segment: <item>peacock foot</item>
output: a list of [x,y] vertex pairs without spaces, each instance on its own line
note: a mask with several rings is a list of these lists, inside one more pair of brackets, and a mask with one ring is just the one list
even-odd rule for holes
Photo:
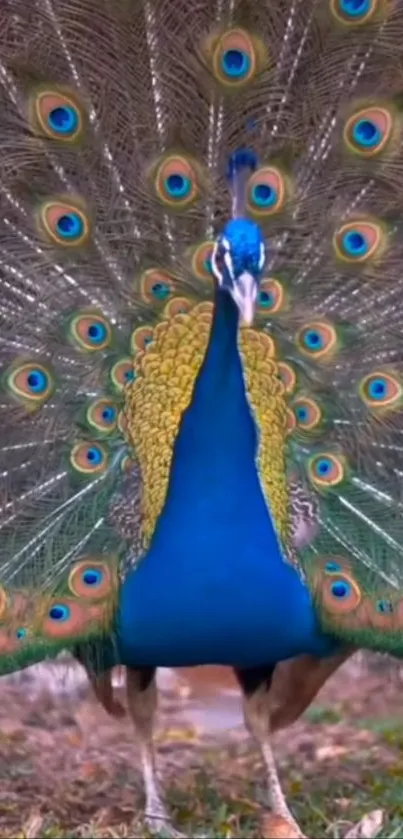
[[272,813],[268,813],[263,816],[262,823],[262,830],[261,835],[266,839],[307,839],[290,813],[286,817]]

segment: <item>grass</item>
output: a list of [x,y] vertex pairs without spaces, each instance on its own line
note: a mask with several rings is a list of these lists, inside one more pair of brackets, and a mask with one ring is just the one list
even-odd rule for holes
[[[0,716],[0,837],[71,839],[75,837],[138,837],[146,835],[140,814],[143,803],[137,757],[128,720],[110,720],[86,692],[79,696],[33,696],[31,689],[13,686],[3,690]],[[383,686],[384,676],[349,683],[349,694],[345,696],[346,677],[339,673],[300,722],[277,735],[275,746],[281,776],[292,810],[308,837],[326,836],[332,839],[344,838],[350,826],[375,809],[384,810],[384,824],[379,835],[385,839],[403,839],[403,715],[399,715],[402,686]],[[256,751],[241,730],[214,733],[198,730],[192,723],[182,721],[187,702],[171,695],[164,698],[158,741],[168,801],[176,825],[188,836],[233,837],[261,837],[265,801],[264,772]]]
[[[359,769],[355,760],[350,760],[334,766],[332,772],[301,779],[299,772],[290,768],[285,785],[294,814],[308,836],[343,837],[351,825],[361,819],[363,815],[379,808],[387,813],[381,837],[403,838],[403,814],[402,779],[399,773],[388,772],[380,783],[377,772]],[[221,750],[217,753],[211,752],[206,758],[204,768],[189,772],[189,779],[168,783],[168,801],[175,822],[187,836],[222,837],[257,837],[262,835],[260,831],[264,790],[256,783],[245,779],[243,772],[248,775],[250,770],[259,775],[254,756],[242,755],[242,773]],[[112,806],[95,810],[93,818],[66,829],[56,813],[49,812],[38,819],[38,833],[29,830],[35,820],[35,812],[26,822],[19,836],[32,839],[36,836],[69,839],[75,837],[112,837],[143,836],[145,832],[140,813],[141,797],[140,793],[133,795],[133,811],[121,812]],[[228,772],[218,771],[218,765],[222,770],[223,762],[227,765]]]

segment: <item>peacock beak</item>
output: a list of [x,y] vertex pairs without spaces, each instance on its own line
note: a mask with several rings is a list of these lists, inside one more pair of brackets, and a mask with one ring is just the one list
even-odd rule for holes
[[247,272],[243,272],[236,280],[231,290],[232,295],[235,302],[238,307],[240,314],[242,323],[249,326],[253,323],[256,309],[258,288],[256,280],[253,275]]

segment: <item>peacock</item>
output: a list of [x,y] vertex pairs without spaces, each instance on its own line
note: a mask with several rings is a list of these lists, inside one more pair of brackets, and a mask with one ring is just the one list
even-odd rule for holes
[[273,811],[301,836],[280,787],[270,744],[270,689],[275,668],[290,660],[314,662],[324,677],[356,648],[403,656],[403,339],[403,0],[29,0],[3,0],[0,12],[0,312],[1,396],[0,419],[0,674],[10,673],[68,649],[83,663],[101,699],[112,708],[110,670],[117,663],[127,667],[129,707],[139,736],[149,827],[174,832],[157,779],[152,739],[156,703],[155,668],[219,664],[233,667],[243,692],[246,724],[261,746]]

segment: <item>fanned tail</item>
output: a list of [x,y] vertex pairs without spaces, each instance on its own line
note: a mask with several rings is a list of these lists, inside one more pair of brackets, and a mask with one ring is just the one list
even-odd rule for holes
[[[268,4],[232,2],[45,0],[26,3],[12,0],[0,12],[0,357],[2,362],[0,544],[0,669],[4,672],[60,647],[100,635],[110,637],[119,576],[142,555],[163,502],[175,434],[206,347],[211,313],[213,239],[230,217],[247,214],[259,222],[267,235],[268,262],[260,292],[256,335],[245,333],[244,356],[256,386],[254,407],[265,442],[288,405],[287,482],[290,506],[283,522],[278,513],[279,466],[262,457],[263,486],[282,535],[288,525],[285,549],[305,572],[325,628],[353,643],[401,654],[403,618],[402,440],[402,174],[403,9],[400,0],[277,0]],[[162,386],[149,401],[137,401],[137,377]],[[241,148],[245,161],[234,170],[231,163]],[[132,418],[142,403],[141,422]],[[163,398],[170,409],[158,415]]]

